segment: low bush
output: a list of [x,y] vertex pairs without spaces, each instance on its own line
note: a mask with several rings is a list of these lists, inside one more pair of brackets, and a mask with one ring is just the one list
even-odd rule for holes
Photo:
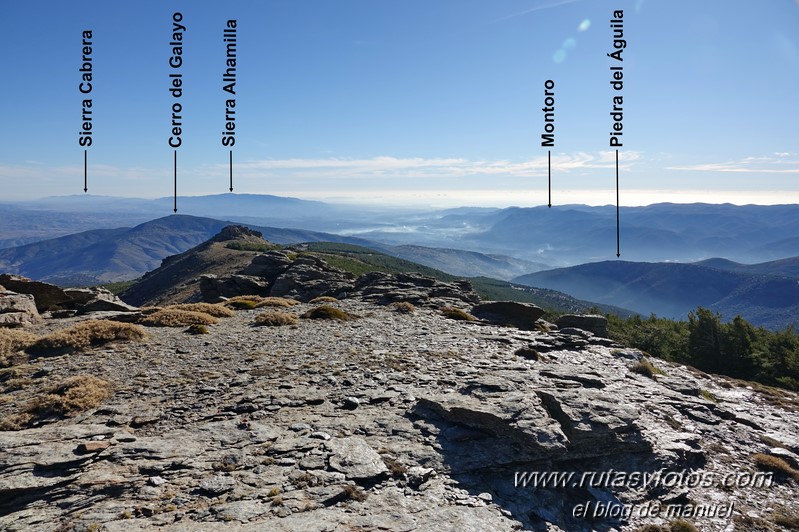
[[14,329],[0,328],[0,367],[8,365],[7,356],[26,349],[36,342],[37,337],[34,335],[25,331]]
[[78,351],[117,341],[138,341],[144,339],[146,335],[143,329],[136,325],[105,320],[89,320],[77,324],[69,328],[54,332],[38,340],[28,348],[28,352],[35,354],[44,354],[55,351]]
[[299,323],[299,319],[294,315],[286,312],[276,311],[267,311],[257,316],[256,316],[253,323],[259,326],[280,326],[295,325]]
[[514,352],[515,355],[520,356],[526,359],[531,360],[538,361],[542,359],[541,355],[538,351],[533,348],[529,347],[521,347]]
[[167,306],[166,309],[173,309],[204,313],[218,318],[235,317],[235,312],[228,308],[220,304],[202,303],[190,303],[188,304],[180,304]]
[[55,417],[72,417],[84,411],[97,407],[112,394],[112,386],[110,382],[90,375],[79,375],[68,378],[46,391],[45,395],[34,400],[27,409],[28,413],[40,418]]
[[241,296],[236,296],[227,300],[224,305],[230,308],[241,310],[269,307],[283,307],[288,308],[300,304],[296,300],[280,297],[265,297],[254,295],[245,295]]
[[301,316],[302,318],[311,319],[319,319],[330,320],[347,321],[354,318],[345,311],[337,308],[326,305],[323,305],[308,311]]
[[781,458],[767,454],[761,453],[757,453],[752,456],[752,460],[759,469],[776,473],[799,481],[799,472],[791,467],[791,465]]
[[345,485],[343,489],[345,500],[350,500],[359,502],[363,502],[367,499],[367,495],[360,487],[353,485]]
[[396,302],[391,304],[390,306],[395,312],[407,314],[411,314],[415,312],[416,308],[412,303],[405,301]]
[[662,374],[663,372],[654,366],[648,358],[643,358],[638,362],[630,367],[630,371],[644,376],[654,380],[656,374]]
[[311,304],[330,303],[334,303],[339,301],[337,298],[329,296],[321,296],[313,298],[308,302]]
[[99,406],[112,395],[112,386],[109,382],[90,375],[79,375],[68,378],[44,391],[42,395],[32,400],[23,408],[22,412],[0,418],[0,431],[19,430],[49,419],[56,419],[64,417],[73,417],[85,411]]
[[445,307],[440,309],[441,313],[446,317],[454,320],[469,321],[476,321],[475,317],[459,308],[451,307]]
[[193,324],[188,327],[185,332],[189,334],[196,335],[209,334],[210,332],[207,326],[199,324]]
[[164,327],[182,327],[192,325],[212,325],[218,323],[218,318],[206,313],[193,311],[170,308],[165,308],[142,318],[139,323],[147,326]]
[[682,519],[677,519],[669,523],[669,532],[700,532],[692,523]]

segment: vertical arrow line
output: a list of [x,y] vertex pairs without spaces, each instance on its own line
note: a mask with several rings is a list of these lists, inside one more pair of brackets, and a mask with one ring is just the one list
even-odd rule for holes
[[233,154],[232,150],[230,150],[229,155],[229,168],[230,182],[229,189],[231,193],[233,190]]
[[174,150],[174,203],[173,212],[177,213],[177,150]]
[[617,258],[620,257],[620,219],[619,196],[619,151],[617,148],[616,153],[616,228],[617,250]]
[[87,150],[84,150],[84,192],[88,192],[88,173],[87,169],[88,165],[87,160],[88,162]]
[[552,205],[551,196],[551,150],[548,150],[548,188],[549,192],[548,201],[548,206],[550,209]]

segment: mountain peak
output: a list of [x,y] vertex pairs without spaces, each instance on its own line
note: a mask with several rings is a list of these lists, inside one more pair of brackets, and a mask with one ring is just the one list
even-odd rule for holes
[[221,230],[218,234],[214,236],[211,240],[215,242],[221,242],[235,240],[246,240],[250,241],[255,240],[260,241],[264,241],[262,232],[252,230],[244,226],[238,225],[228,225]]

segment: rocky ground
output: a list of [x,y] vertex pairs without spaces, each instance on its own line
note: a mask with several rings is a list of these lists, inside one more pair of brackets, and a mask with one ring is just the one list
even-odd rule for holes
[[[209,334],[189,335],[181,328],[149,327],[142,342],[118,343],[71,354],[33,358],[25,366],[26,383],[3,393],[0,415],[9,416],[49,384],[73,375],[92,375],[113,383],[113,395],[98,408],[25,430],[0,432],[0,529],[13,531],[82,530],[475,530],[636,530],[646,523],[665,525],[675,519],[651,508],[654,502],[686,512],[705,507],[731,516],[687,517],[699,530],[780,530],[797,517],[798,483],[789,473],[773,473],[767,485],[756,485],[755,452],[778,456],[797,468],[799,404],[794,394],[762,389],[655,360],[662,373],[651,378],[632,370],[643,354],[572,327],[545,333],[449,319],[430,307],[406,315],[386,306],[349,298],[334,305],[358,317],[349,321],[302,320],[293,327],[254,327],[251,322],[263,309],[243,310],[209,328]],[[530,472],[576,472],[566,486],[520,485]],[[29,330],[38,334],[68,326],[84,316],[40,321]],[[622,473],[659,474],[647,486]],[[622,518],[605,518],[595,509],[612,507]],[[287,310],[298,316],[316,305],[303,303]]]

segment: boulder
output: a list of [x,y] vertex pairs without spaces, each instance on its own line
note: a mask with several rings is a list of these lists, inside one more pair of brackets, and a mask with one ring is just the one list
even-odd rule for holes
[[555,323],[561,330],[567,328],[575,328],[587,331],[599,337],[608,338],[608,333],[607,327],[608,323],[606,317],[599,315],[584,315],[566,314],[558,318]]
[[355,275],[330,266],[324,260],[311,256],[301,256],[295,260],[287,270],[276,278],[270,290],[270,295],[280,297],[292,297],[306,301],[321,296],[332,296],[353,290]]
[[32,324],[38,322],[40,318],[33,296],[29,294],[20,294],[6,290],[0,292],[0,326],[7,327],[18,327]]
[[83,305],[96,298],[99,290],[106,291],[102,289],[78,288],[67,288],[63,291],[69,299],[69,303],[72,305]]
[[263,240],[263,236],[261,232],[255,231],[240,225],[231,225],[225,227],[216,235],[210,240],[214,242],[221,242],[233,240],[245,240],[252,241]]
[[262,277],[272,281],[279,275],[283,273],[292,265],[292,261],[287,254],[279,251],[270,251],[254,257],[250,265],[245,268],[241,273],[244,275]]
[[224,298],[228,298],[243,295],[256,295],[265,296],[269,295],[269,284],[264,280],[258,277],[243,275],[235,275],[220,277],[210,274],[200,276],[199,284],[202,300],[210,302],[217,302]]
[[79,313],[84,314],[94,312],[133,312],[138,311],[138,308],[130,305],[117,298],[112,299],[102,298],[95,298],[79,308]]
[[36,281],[21,276],[6,274],[0,275],[0,283],[8,290],[21,294],[28,294],[34,297],[36,307],[39,313],[68,302],[70,298],[60,287],[52,284]]
[[344,474],[347,479],[354,480],[370,480],[387,474],[388,470],[380,455],[362,438],[353,437],[335,438],[325,442],[325,447],[334,454],[330,455],[329,463],[331,468]]
[[381,272],[370,272],[360,277],[355,286],[355,294],[366,300],[382,304],[388,304],[399,301],[406,301],[418,306],[436,308],[448,305],[459,305],[463,303],[475,303],[479,301],[479,296],[468,281],[460,280],[448,283],[429,277],[413,273],[404,273],[392,274]]
[[533,304],[508,301],[503,301],[499,302],[490,302],[477,305],[473,307],[472,314],[481,319],[494,324],[512,326],[522,330],[534,330],[536,321],[544,315],[545,311],[539,307]]

